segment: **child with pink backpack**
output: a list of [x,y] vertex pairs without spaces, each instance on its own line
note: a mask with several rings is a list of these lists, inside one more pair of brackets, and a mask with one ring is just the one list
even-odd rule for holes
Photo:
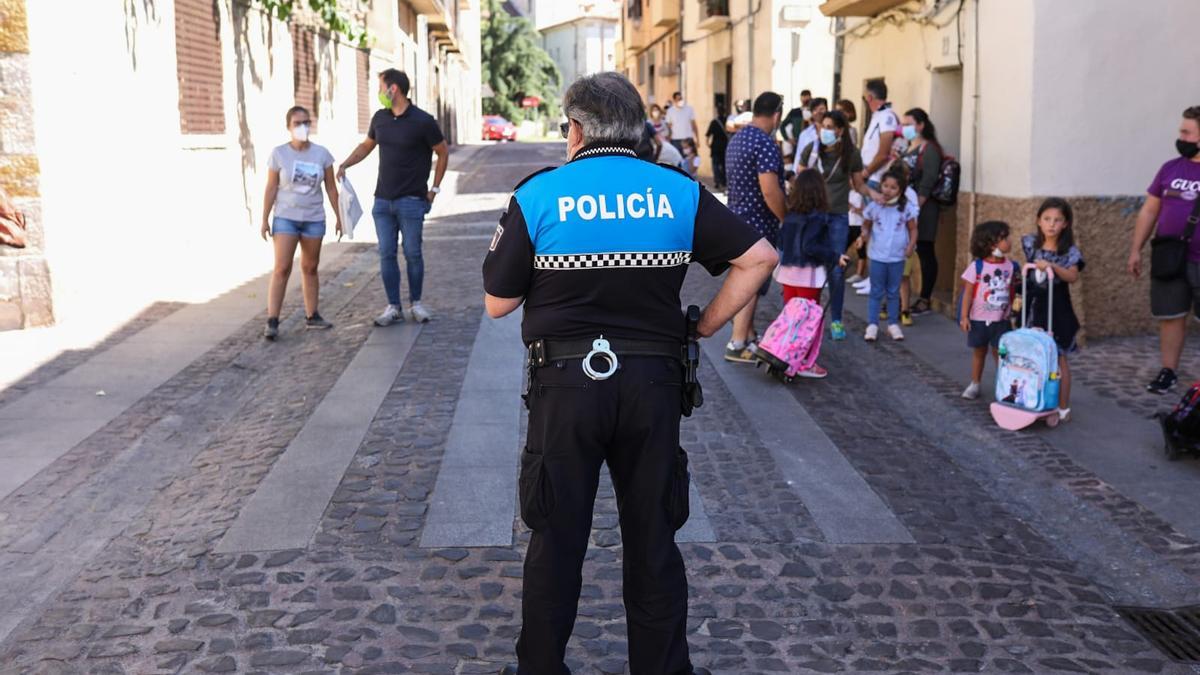
[[827,189],[822,174],[814,169],[805,169],[794,178],[787,201],[788,212],[781,226],[779,237],[780,263],[774,273],[774,279],[783,286],[784,309],[767,330],[756,349],[756,357],[767,364],[769,370],[783,376],[787,380],[796,377],[823,379],[829,373],[815,362],[819,354],[823,332],[823,311],[820,304],[821,293],[827,282],[831,265],[845,266],[849,259],[835,247],[831,238],[829,206]]

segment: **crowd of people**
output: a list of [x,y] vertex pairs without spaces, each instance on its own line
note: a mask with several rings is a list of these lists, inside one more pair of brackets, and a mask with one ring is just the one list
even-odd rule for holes
[[[941,211],[947,198],[945,162],[952,160],[939,141],[934,122],[925,110],[915,107],[897,115],[882,81],[867,83],[862,97],[871,115],[860,140],[855,125],[857,109],[851,100],[838,100],[831,110],[827,99],[803,92],[799,106],[786,113],[783,98],[774,92],[761,93],[753,102],[741,101],[723,125],[710,123],[709,136],[726,130],[719,175],[714,157],[715,184],[727,188],[728,207],[779,249],[781,262],[772,278],[780,284],[784,301],[802,297],[819,303],[824,296],[830,338],[836,342],[847,338],[843,314],[847,286],[869,299],[863,340],[875,343],[883,333],[899,342],[915,317],[932,312],[932,296],[940,272],[935,245]],[[1037,211],[1035,233],[1021,238],[1020,263],[1010,241],[1010,224],[999,221],[980,222],[971,235],[971,260],[960,275],[963,290],[956,308],[972,359],[972,373],[962,397],[976,400],[989,353],[997,361],[1000,337],[1015,326],[1014,309],[1019,307],[1022,282],[1028,281],[1028,326],[1052,329],[1059,351],[1060,394],[1058,412],[1061,419],[1069,419],[1070,383],[1067,355],[1074,351],[1080,324],[1070,300],[1070,288],[1086,265],[1073,237],[1073,209],[1066,200],[1051,197]],[[759,333],[752,322],[757,303],[753,300],[734,319],[732,337],[725,349],[726,361],[754,364]],[[816,364],[797,373],[801,377],[824,378],[829,371]],[[770,281],[758,291],[758,298],[770,292]],[[919,272],[920,285],[914,288],[911,277]],[[1025,279],[1025,264],[1033,266]]]

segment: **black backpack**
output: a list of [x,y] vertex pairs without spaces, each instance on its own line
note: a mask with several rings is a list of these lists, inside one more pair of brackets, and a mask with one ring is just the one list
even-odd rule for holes
[[930,194],[931,198],[940,204],[947,206],[952,206],[956,204],[960,186],[961,176],[961,166],[957,159],[943,152],[943,158],[940,168],[938,178]]

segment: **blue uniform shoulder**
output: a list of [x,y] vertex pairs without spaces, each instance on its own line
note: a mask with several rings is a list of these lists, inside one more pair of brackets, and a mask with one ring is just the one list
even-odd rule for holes
[[517,183],[513,190],[515,192],[521,189],[525,185],[535,178],[541,175],[559,168],[560,167],[549,166],[541,169],[530,174]]
[[679,167],[672,165],[664,163],[657,163],[657,166],[673,171],[683,176],[691,181],[695,181],[695,178]]

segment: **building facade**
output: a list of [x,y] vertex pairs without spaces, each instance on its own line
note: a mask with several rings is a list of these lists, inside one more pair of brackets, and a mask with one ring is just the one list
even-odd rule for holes
[[[665,104],[674,91],[681,91],[694,109],[701,132],[720,109],[732,110],[734,100],[752,99],[768,89],[783,95],[786,108],[799,104],[799,92],[808,88],[817,96],[831,97],[833,91],[835,42],[831,20],[819,11],[820,0],[628,0],[624,14],[622,44],[618,52],[623,70],[638,87],[647,103]],[[701,175],[711,175],[708,151],[701,147]]]
[[[930,113],[946,151],[959,157],[964,171],[958,208],[945,210],[937,247],[946,272],[940,276],[942,299],[950,299],[957,274],[967,263],[970,231],[975,223],[997,218],[1012,224],[1016,236],[1034,231],[1036,206],[1047,196],[1067,197],[1075,209],[1075,238],[1089,265],[1071,292],[1088,336],[1135,334],[1151,328],[1146,277],[1135,281],[1124,272],[1132,229],[1147,188],[1162,162],[1177,156],[1172,148],[1182,109],[1200,102],[1196,88],[1187,86],[1167,64],[1200,61],[1200,42],[1192,38],[1192,27],[1200,25],[1200,4],[1187,0],[1157,2],[1153,12],[1135,11],[1128,0],[829,0],[820,9],[839,21],[840,49],[838,79],[842,96],[859,102],[865,81],[882,77],[897,111],[919,106]],[[1127,35],[1155,35],[1153,40],[1127,41]]]
[[537,11],[537,29],[542,37],[542,46],[555,62],[562,77],[561,93],[578,78],[587,75],[616,69],[615,51],[621,28],[620,16],[622,7],[622,0],[560,0],[552,3],[543,1]]
[[[133,313],[155,300],[203,301],[261,273],[270,260],[269,250],[257,237],[270,149],[288,139],[283,115],[292,104],[309,107],[315,122],[313,140],[327,147],[340,162],[362,138],[377,104],[377,73],[388,66],[403,69],[411,76],[413,102],[437,117],[450,143],[476,140],[481,126],[479,0],[403,0],[369,3],[346,0],[344,10],[370,31],[371,49],[359,49],[323,31],[314,17],[300,11],[284,24],[244,0],[168,0],[150,3],[74,3],[67,21],[55,3],[1,0],[0,11],[6,18],[0,56],[6,98],[0,123],[1,185],[17,198],[30,219],[34,245],[19,255],[0,250],[0,328]],[[375,157],[349,172],[361,198],[368,199],[374,184]],[[15,16],[27,27],[24,41],[14,40]]]

